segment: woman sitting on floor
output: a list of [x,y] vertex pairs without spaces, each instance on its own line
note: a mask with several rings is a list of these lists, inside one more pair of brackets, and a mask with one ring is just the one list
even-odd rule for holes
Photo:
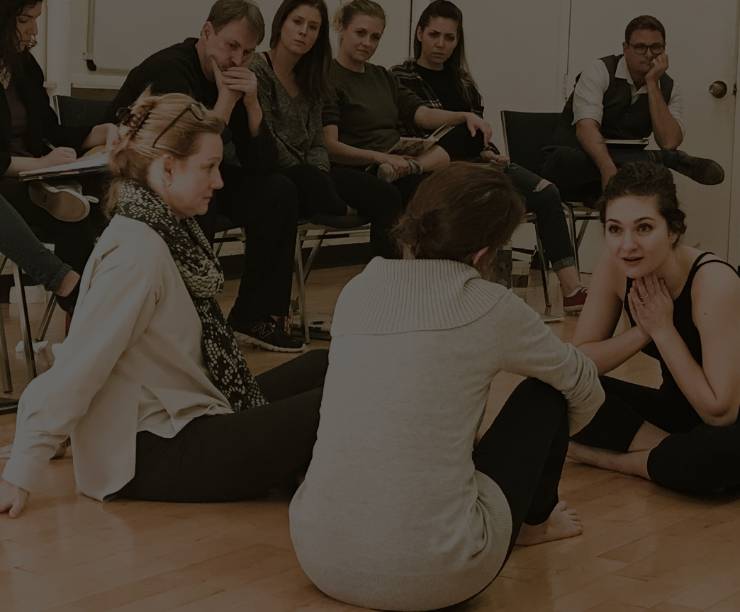
[[322,104],[328,89],[328,68],[331,57],[327,8],[324,0],[284,0],[277,11],[272,26],[270,50],[256,55],[251,66],[258,79],[259,98],[265,121],[276,143],[279,169],[297,185],[302,218],[313,218],[316,214],[345,215],[349,207],[371,221],[371,243],[376,254],[388,257],[396,255],[389,236],[390,229],[401,213],[402,205],[400,193],[390,185],[367,173],[351,168],[331,167],[327,150],[324,144],[322,121]]
[[[404,201],[408,201],[425,173],[446,167],[452,159],[459,159],[456,143],[460,140],[460,134],[481,132],[481,144],[487,143],[491,135],[491,126],[473,112],[453,112],[430,108],[412,92],[401,85],[391,73],[382,67],[369,62],[378,46],[385,28],[385,13],[382,7],[372,0],[353,0],[340,8],[335,17],[335,25],[340,37],[339,51],[329,71],[332,96],[324,108],[324,138],[332,162],[338,165],[376,169],[379,177],[388,181],[395,181]],[[457,126],[426,152],[414,157],[388,153],[401,139],[399,123],[413,123],[424,129],[431,130],[447,125]]]
[[[575,437],[569,454],[575,459],[596,466],[646,478],[668,488],[696,496],[735,491],[740,487],[740,428],[737,423],[740,398],[740,280],[734,268],[716,256],[679,243],[686,229],[684,213],[680,210],[671,171],[662,166],[640,163],[623,166],[608,184],[601,199],[601,216],[605,229],[606,251],[595,271],[585,307],[578,322],[574,342],[594,360],[602,374],[610,371],[641,351],[659,361],[663,379],[659,390],[605,377],[606,402],[590,425]],[[631,324],[622,333],[614,333],[624,308]]]
[[[492,267],[492,253],[509,238],[523,216],[522,202],[505,175],[484,165],[457,162],[424,180],[396,229],[405,259],[397,260],[376,259],[344,288],[337,304],[332,325],[331,365],[327,374],[318,436],[310,468],[290,507],[291,534],[299,562],[312,581],[326,594],[354,605],[391,610],[415,610],[445,607],[475,596],[496,577],[514,543],[529,544],[581,534],[580,520],[557,495],[570,433],[578,432],[593,416],[604,397],[593,362],[555,337],[536,313],[511,292],[487,279]],[[482,420],[493,379],[500,370],[537,378],[524,381],[512,394],[476,447],[475,437]]]
[[[390,70],[400,82],[422,99],[426,106],[459,112],[473,112],[482,117],[484,111],[482,97],[467,67],[462,12],[455,4],[446,0],[435,0],[423,10],[415,31],[414,58]],[[491,145],[484,152],[482,139],[462,132],[459,143],[460,155],[472,160],[476,158],[490,159],[501,166],[524,198],[527,211],[536,213],[538,226],[542,239],[545,257],[551,262],[562,288],[564,312],[577,313],[582,309],[587,293],[581,285],[559,191],[556,186],[525,168],[512,163]],[[411,124],[404,127],[406,136],[426,136],[428,133]]]
[[45,464],[66,437],[71,436],[77,484],[81,492],[99,500],[117,497],[165,501],[200,502],[240,500],[263,495],[271,488],[288,484],[307,468],[314,443],[327,358],[325,350],[312,352],[253,379],[216,301],[224,281],[220,265],[193,216],[205,213],[214,191],[221,188],[222,121],[183,93],[155,97],[144,94],[133,106],[110,162],[114,180],[108,199],[115,216],[97,244],[83,275],[77,310],[68,336],[58,352],[54,366],[30,384],[20,399],[13,450],[0,481],[0,511],[18,517],[31,490],[37,486]]

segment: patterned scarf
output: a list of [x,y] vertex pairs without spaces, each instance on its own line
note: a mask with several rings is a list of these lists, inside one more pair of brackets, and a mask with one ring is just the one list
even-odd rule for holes
[[223,290],[224,278],[220,264],[204,234],[195,220],[190,218],[179,221],[160,197],[137,182],[127,180],[122,183],[115,211],[119,215],[143,222],[157,232],[167,245],[190,295],[202,324],[201,347],[206,367],[212,382],[227,397],[234,412],[268,404],[257,383],[248,368],[232,331],[214,297]]

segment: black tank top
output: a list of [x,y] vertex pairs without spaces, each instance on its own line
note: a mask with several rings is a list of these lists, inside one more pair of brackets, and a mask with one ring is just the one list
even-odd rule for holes
[[[697,272],[702,266],[713,263],[723,264],[728,266],[736,272],[735,268],[730,264],[721,260],[711,260],[701,261],[707,256],[713,254],[709,252],[704,252],[695,259],[690,270],[686,281],[680,293],[674,301],[673,319],[674,325],[696,362],[701,366],[702,360],[701,340],[699,332],[693,320],[691,291],[693,280]],[[652,341],[641,351],[659,361],[663,380],[662,388],[667,391],[673,391],[683,396],[655,343]],[[623,304],[632,327],[636,325],[629,307],[627,296],[632,285],[632,279],[628,278]]]

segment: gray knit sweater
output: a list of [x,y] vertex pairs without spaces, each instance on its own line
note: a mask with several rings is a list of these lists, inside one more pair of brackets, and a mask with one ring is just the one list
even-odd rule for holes
[[571,433],[588,423],[604,399],[594,364],[577,350],[556,338],[534,311],[502,286],[483,280],[475,269],[461,263],[435,260],[375,260],[343,290],[335,310],[329,368],[325,383],[318,436],[307,477],[290,505],[291,536],[302,568],[321,590],[342,601],[372,608],[410,610],[444,607],[475,595],[495,577],[503,562],[511,536],[511,514],[499,485],[475,469],[472,458],[475,435],[482,418],[493,377],[501,370],[536,377],[562,391],[568,402]]

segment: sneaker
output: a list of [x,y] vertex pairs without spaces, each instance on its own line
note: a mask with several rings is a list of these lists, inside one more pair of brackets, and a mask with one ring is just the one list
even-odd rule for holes
[[579,287],[575,292],[567,296],[563,295],[563,312],[570,314],[577,314],[583,309],[587,296],[587,289],[584,287]]
[[715,161],[707,158],[694,157],[682,151],[676,150],[669,157],[665,165],[679,173],[684,175],[701,184],[706,185],[716,185],[722,183],[725,177],[723,167]]
[[76,184],[54,186],[42,181],[36,181],[29,184],[28,189],[29,197],[33,203],[47,211],[52,217],[65,222],[76,222],[81,221],[87,217],[90,211],[90,198],[83,195]]
[[283,327],[271,318],[241,326],[235,324],[233,319],[229,316],[229,322],[237,335],[237,337],[247,343],[270,351],[288,353],[295,353],[305,351],[305,346],[303,340],[294,337],[286,333]]

